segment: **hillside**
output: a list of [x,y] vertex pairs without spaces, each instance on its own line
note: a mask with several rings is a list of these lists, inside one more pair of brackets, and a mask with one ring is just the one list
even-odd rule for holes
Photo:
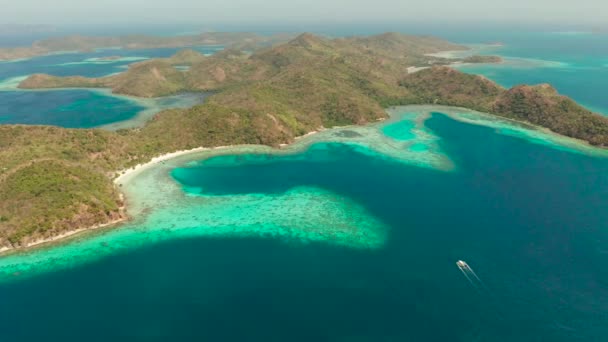
[[[95,79],[76,77],[63,78],[41,75],[30,77],[21,86],[39,87],[66,86],[111,87],[115,92],[148,97],[184,91],[213,90],[217,92],[203,104],[189,109],[175,109],[160,113],[143,128],[113,132],[97,130],[80,130],[38,126],[0,125],[0,215],[0,245],[17,246],[37,238],[54,236],[63,232],[91,225],[110,222],[121,216],[121,201],[111,181],[116,171],[146,161],[159,154],[203,146],[209,147],[236,144],[262,144],[274,146],[293,141],[294,137],[324,127],[372,122],[386,117],[385,107],[399,104],[440,104],[466,107],[544,126],[559,133],[585,140],[600,146],[608,146],[608,119],[589,112],[547,86],[522,86],[507,90],[482,77],[465,74],[447,67],[437,66],[411,74],[406,69],[419,62],[425,65],[442,64],[443,60],[425,55],[430,52],[458,47],[436,38],[406,36],[391,33],[372,37],[331,39],[304,34],[287,43],[250,52],[231,48],[208,58],[193,51],[183,51],[170,58],[146,61],[134,64],[124,73],[110,77]],[[185,72],[174,67],[188,65]]]
[[[105,78],[87,79],[79,77],[67,77],[63,78],[39,75],[32,75],[18,86],[27,89],[85,87],[110,87],[114,93],[144,97],[157,97],[185,91],[213,91],[247,81],[255,81],[266,80],[289,67],[290,71],[300,68],[310,71],[315,64],[317,68],[324,68],[329,74],[336,71],[331,69],[340,64],[351,69],[346,71],[351,74],[369,73],[368,77],[383,83],[395,84],[405,74],[408,66],[419,65],[445,64],[454,61],[428,56],[426,54],[443,50],[467,49],[437,38],[412,36],[392,33],[362,38],[328,39],[305,33],[284,44],[257,50],[251,54],[234,49],[230,49],[209,57],[198,56],[192,51],[183,51],[168,59],[159,59],[132,64],[126,72]],[[186,71],[178,71],[174,66],[185,65],[191,67]]]
[[13,244],[30,241],[37,238],[53,236],[65,231],[111,221],[121,216],[120,208],[122,204],[116,190],[109,181],[107,170],[119,168],[129,159],[129,155],[120,151],[125,146],[120,136],[108,132],[89,130],[72,130],[53,127],[10,125],[0,125],[0,207],[0,245]]
[[411,95],[403,99],[405,103],[428,103],[464,107],[530,123],[547,128],[557,133],[586,141],[593,145],[608,147],[608,118],[592,112],[582,107],[569,98],[559,95],[556,89],[546,84],[534,86],[521,85],[507,90],[481,76],[465,74],[447,67],[435,67],[409,75],[400,81],[400,86],[408,90]]
[[587,141],[593,145],[608,147],[608,119],[583,108],[567,97],[559,95],[556,89],[547,84],[535,86],[517,86],[504,93],[493,103],[491,112],[500,115],[548,128],[557,133]]

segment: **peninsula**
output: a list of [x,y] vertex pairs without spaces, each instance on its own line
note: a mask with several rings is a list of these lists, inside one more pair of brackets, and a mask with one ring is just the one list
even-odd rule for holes
[[[467,48],[437,38],[388,33],[376,36],[329,39],[309,34],[302,34],[287,42],[253,50],[235,47],[209,57],[187,49],[170,58],[146,61],[134,64],[124,73],[106,78],[64,77],[34,75],[21,83],[20,88],[87,87],[110,87],[114,93],[151,97],[187,91],[216,91],[205,103],[189,109],[174,109],[159,113],[143,128],[112,132],[94,129],[67,129],[43,126],[0,125],[0,246],[18,247],[43,238],[49,238],[86,227],[109,223],[124,217],[120,192],[112,181],[121,170],[146,162],[162,154],[197,148],[244,144],[278,145],[292,142],[296,137],[321,128],[373,122],[387,117],[386,107],[410,104],[438,104],[465,107],[545,127],[557,133],[582,140],[601,147],[608,147],[608,118],[590,112],[566,97],[560,95],[550,85],[518,86],[508,90],[483,77],[465,74],[444,65],[452,61],[427,55],[433,53]],[[430,67],[414,73],[408,73],[408,67]],[[189,65],[185,71],[175,67]]]

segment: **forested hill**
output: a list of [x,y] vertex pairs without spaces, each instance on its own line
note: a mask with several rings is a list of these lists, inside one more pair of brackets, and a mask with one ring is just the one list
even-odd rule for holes
[[547,128],[557,133],[589,142],[593,145],[608,147],[608,118],[590,111],[579,105],[568,97],[560,95],[555,88],[548,84],[530,86],[522,85],[506,90],[484,77],[465,74],[447,67],[437,67],[409,75],[400,81],[400,85],[416,95],[408,101],[415,103],[432,103],[470,108]]

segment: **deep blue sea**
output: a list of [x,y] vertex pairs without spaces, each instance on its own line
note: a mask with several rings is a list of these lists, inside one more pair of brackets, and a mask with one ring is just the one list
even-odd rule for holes
[[[231,238],[191,238],[146,245],[107,256],[93,262],[0,284],[0,341],[8,341],[256,341],[377,341],[506,341],[607,341],[608,333],[608,159],[558,149],[499,133],[494,129],[459,122],[437,112],[425,124],[428,131],[439,137],[438,146],[453,161],[454,169],[448,172],[410,165],[364,153],[347,144],[319,143],[293,157],[265,154],[220,157],[170,172],[188,196],[195,196],[191,189],[222,197],[245,195],[276,196],[302,186],[328,190],[361,206],[390,229],[384,246],[373,249],[359,249],[312,242],[297,243],[270,236]],[[541,33],[464,34],[452,32],[445,37],[464,43],[502,42],[506,45],[495,53],[512,57],[557,62],[519,70],[520,66],[476,66],[476,71],[504,84],[554,82],[560,91],[594,108],[608,108],[603,92],[608,82],[600,61],[608,59],[606,36]],[[464,259],[480,278],[471,284],[455,264]],[[137,229],[145,236],[145,225]]]
[[53,125],[71,128],[90,128],[131,119],[144,108],[130,101],[85,90],[59,90],[55,91],[22,91],[0,92],[0,124],[16,124]]
[[[310,150],[297,159],[265,155],[244,155],[230,163],[210,162],[176,175],[184,185],[203,188],[206,192],[221,195],[281,193],[298,186],[315,186],[350,198],[390,226],[389,238],[382,248],[364,251],[321,244],[295,244],[272,238],[192,239],[162,243],[125,252],[73,269],[53,272],[0,286],[0,326],[4,341],[31,341],[43,338],[66,341],[127,341],[196,340],[223,341],[602,341],[608,334],[608,256],[606,245],[608,238],[608,161],[529,143],[521,139],[497,134],[493,129],[456,122],[437,113],[426,126],[441,138],[441,147],[455,162],[457,171],[447,173],[402,164],[360,154],[348,146],[339,144]],[[454,264],[458,259],[466,260],[484,284],[479,287],[472,286]]]

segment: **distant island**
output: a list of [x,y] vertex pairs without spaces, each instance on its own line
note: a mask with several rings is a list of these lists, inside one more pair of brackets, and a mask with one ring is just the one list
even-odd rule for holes
[[198,46],[211,46],[216,45],[236,47],[242,49],[253,49],[263,46],[271,45],[275,43],[288,40],[294,36],[283,34],[264,36],[253,33],[243,33],[233,32],[225,33],[211,32],[193,35],[162,37],[139,35],[132,35],[116,37],[92,37],[73,35],[75,36],[56,37],[34,42],[31,46],[23,47],[0,48],[0,60],[11,60],[34,57],[54,53],[67,52],[88,52],[96,49],[111,48],[118,48],[134,50],[139,49],[162,48],[174,48]]
[[467,57],[462,60],[462,62],[467,63],[474,63],[472,64],[479,63],[502,63],[503,61],[502,57],[496,56],[479,55],[475,55],[473,56]]
[[118,60],[124,57],[122,56],[108,56],[104,57],[101,57],[96,59],[96,60],[101,61],[113,61]]
[[[83,88],[111,88],[113,93],[139,97],[157,97],[171,95],[181,92],[202,91],[215,91],[243,81],[257,81],[274,70],[259,58],[265,53],[265,49],[258,49],[255,54],[246,53],[241,49],[229,48],[213,56],[207,57],[196,51],[189,49],[182,50],[170,58],[155,59],[132,64],[126,72],[102,78],[87,78],[79,76],[59,77],[42,74],[32,75],[18,85],[20,89]],[[430,56],[434,53],[448,50],[453,51],[468,50],[467,47],[427,37],[416,37],[418,45],[390,46],[375,46],[374,51],[379,54],[385,47],[387,56],[400,56],[405,60],[399,61],[401,66],[407,65],[420,70],[434,66],[456,63],[501,63],[503,58],[496,56],[472,56],[464,58],[446,58]],[[288,43],[293,45],[300,39],[305,45],[314,41],[336,44],[335,48],[340,49],[346,43],[356,43],[358,48],[368,49],[369,41],[364,41],[359,38],[343,38],[332,40],[304,34]],[[413,36],[394,36],[394,40],[414,40]],[[188,69],[184,70],[185,65]]]
[[[145,127],[114,132],[92,129],[68,129],[44,126],[0,125],[0,246],[15,247],[83,228],[116,222],[125,218],[124,205],[119,190],[112,182],[118,171],[146,162],[159,155],[193,148],[245,144],[260,144],[272,146],[293,142],[296,137],[326,127],[370,123],[387,117],[386,108],[397,105],[420,104],[436,104],[465,107],[544,127],[563,135],[579,139],[600,147],[608,147],[608,118],[593,113],[560,94],[551,85],[522,86],[506,89],[483,77],[462,73],[445,65],[454,62],[427,54],[467,48],[438,38],[387,33],[375,36],[329,39],[309,34],[302,34],[286,42],[269,46],[230,48],[212,56],[205,56],[193,50],[184,50],[169,58],[151,60],[133,64],[122,74],[103,78],[67,77],[33,75],[21,83],[22,88],[85,87],[109,87],[116,93],[144,97],[152,97],[188,91],[215,91],[205,103],[189,109],[173,109],[158,113]],[[411,67],[426,68],[410,74]],[[177,66],[190,66],[187,70],[178,70]]]

